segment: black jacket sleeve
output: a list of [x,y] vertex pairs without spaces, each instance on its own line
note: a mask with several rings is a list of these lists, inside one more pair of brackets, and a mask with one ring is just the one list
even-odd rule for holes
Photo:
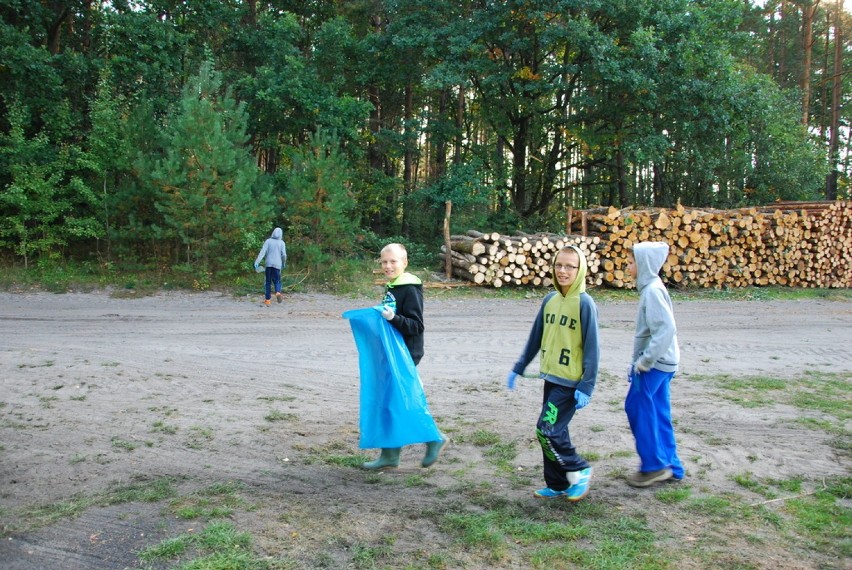
[[423,321],[423,294],[421,285],[407,284],[393,287],[391,291],[396,303],[396,309],[395,316],[390,322],[401,334],[416,365],[424,354],[424,344],[423,335],[425,328]]

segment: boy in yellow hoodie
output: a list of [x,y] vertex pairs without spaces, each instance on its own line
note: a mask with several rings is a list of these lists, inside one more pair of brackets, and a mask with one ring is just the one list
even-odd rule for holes
[[536,317],[524,351],[507,377],[507,387],[513,391],[518,376],[523,374],[528,364],[540,353],[540,376],[544,381],[543,403],[536,429],[536,434],[542,448],[544,477],[547,487],[534,491],[535,497],[545,499],[563,498],[569,501],[579,501],[588,493],[592,468],[586,460],[578,454],[570,439],[568,425],[575,412],[588,404],[595,387],[599,364],[598,325],[597,307],[590,295],[585,292],[587,262],[582,252],[574,246],[566,246],[558,252],[553,267],[554,291],[545,296]]

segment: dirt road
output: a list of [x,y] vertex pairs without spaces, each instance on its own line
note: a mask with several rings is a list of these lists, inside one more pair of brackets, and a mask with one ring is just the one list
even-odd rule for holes
[[[322,453],[358,454],[358,373],[356,349],[343,310],[373,305],[375,299],[293,293],[283,304],[264,307],[252,299],[209,293],[166,293],[139,299],[116,299],[105,293],[67,294],[4,294],[0,294],[0,511],[7,536],[0,544],[0,559],[7,570],[137,567],[134,551],[155,542],[181,524],[144,505],[103,507],[31,532],[14,531],[20,509],[66,501],[72,496],[102,493],[110,486],[138,477],[175,476],[197,487],[213,481],[240,480],[269,501],[269,508],[315,509],[317,519],[353,525],[353,534],[381,532],[384,525],[397,525],[380,486],[368,484],[361,472],[315,461]],[[807,300],[803,301],[688,301],[675,304],[683,366],[672,388],[680,451],[689,477],[717,493],[731,486],[731,476],[748,471],[759,477],[787,478],[802,473],[802,466],[822,475],[850,475],[849,464],[827,443],[829,435],[794,424],[801,411],[785,403],[748,409],[723,398],[711,378],[751,376],[792,379],[809,372],[852,373],[852,302]],[[429,476],[429,484],[445,490],[458,483],[452,471],[464,466],[467,478],[493,480],[509,498],[525,498],[540,482],[540,453],[531,437],[540,399],[539,381],[525,378],[513,394],[503,389],[504,378],[522,348],[540,297],[523,300],[453,298],[430,290],[426,305],[426,355],[419,368],[433,416],[454,441]],[[623,377],[630,354],[635,302],[600,303],[602,374],[591,405],[576,417],[571,431],[579,450],[597,455],[593,499],[628,502],[635,493],[617,476],[636,467],[630,432],[621,406],[626,387]],[[477,430],[488,430],[518,444],[517,469],[529,475],[530,488],[519,488],[497,479],[469,437]],[[260,546],[272,552],[282,540],[260,513],[241,521],[262,537]],[[420,447],[403,451],[404,472],[419,472]],[[430,501],[415,489],[401,488],[412,509]],[[321,546],[307,542],[291,547],[302,556]],[[415,543],[425,538],[413,531],[402,535]]]

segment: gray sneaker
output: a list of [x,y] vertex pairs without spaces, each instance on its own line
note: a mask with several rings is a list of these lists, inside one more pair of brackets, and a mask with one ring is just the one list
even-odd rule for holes
[[657,471],[644,472],[638,471],[626,477],[626,480],[629,485],[635,487],[647,487],[655,483],[664,481],[672,478],[672,471],[668,467]]

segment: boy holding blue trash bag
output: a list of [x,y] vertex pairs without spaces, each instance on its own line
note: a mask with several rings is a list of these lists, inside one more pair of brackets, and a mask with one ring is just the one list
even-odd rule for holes
[[381,268],[388,281],[382,303],[372,308],[348,311],[343,316],[349,320],[358,346],[361,377],[361,448],[381,448],[380,456],[376,460],[364,463],[362,467],[369,470],[398,468],[401,446],[426,442],[426,452],[421,464],[425,468],[434,464],[447,441],[438,429],[430,414],[419,376],[415,368],[424,354],[423,292],[421,279],[405,271],[408,263],[406,248],[397,242],[385,246],[381,251]]

